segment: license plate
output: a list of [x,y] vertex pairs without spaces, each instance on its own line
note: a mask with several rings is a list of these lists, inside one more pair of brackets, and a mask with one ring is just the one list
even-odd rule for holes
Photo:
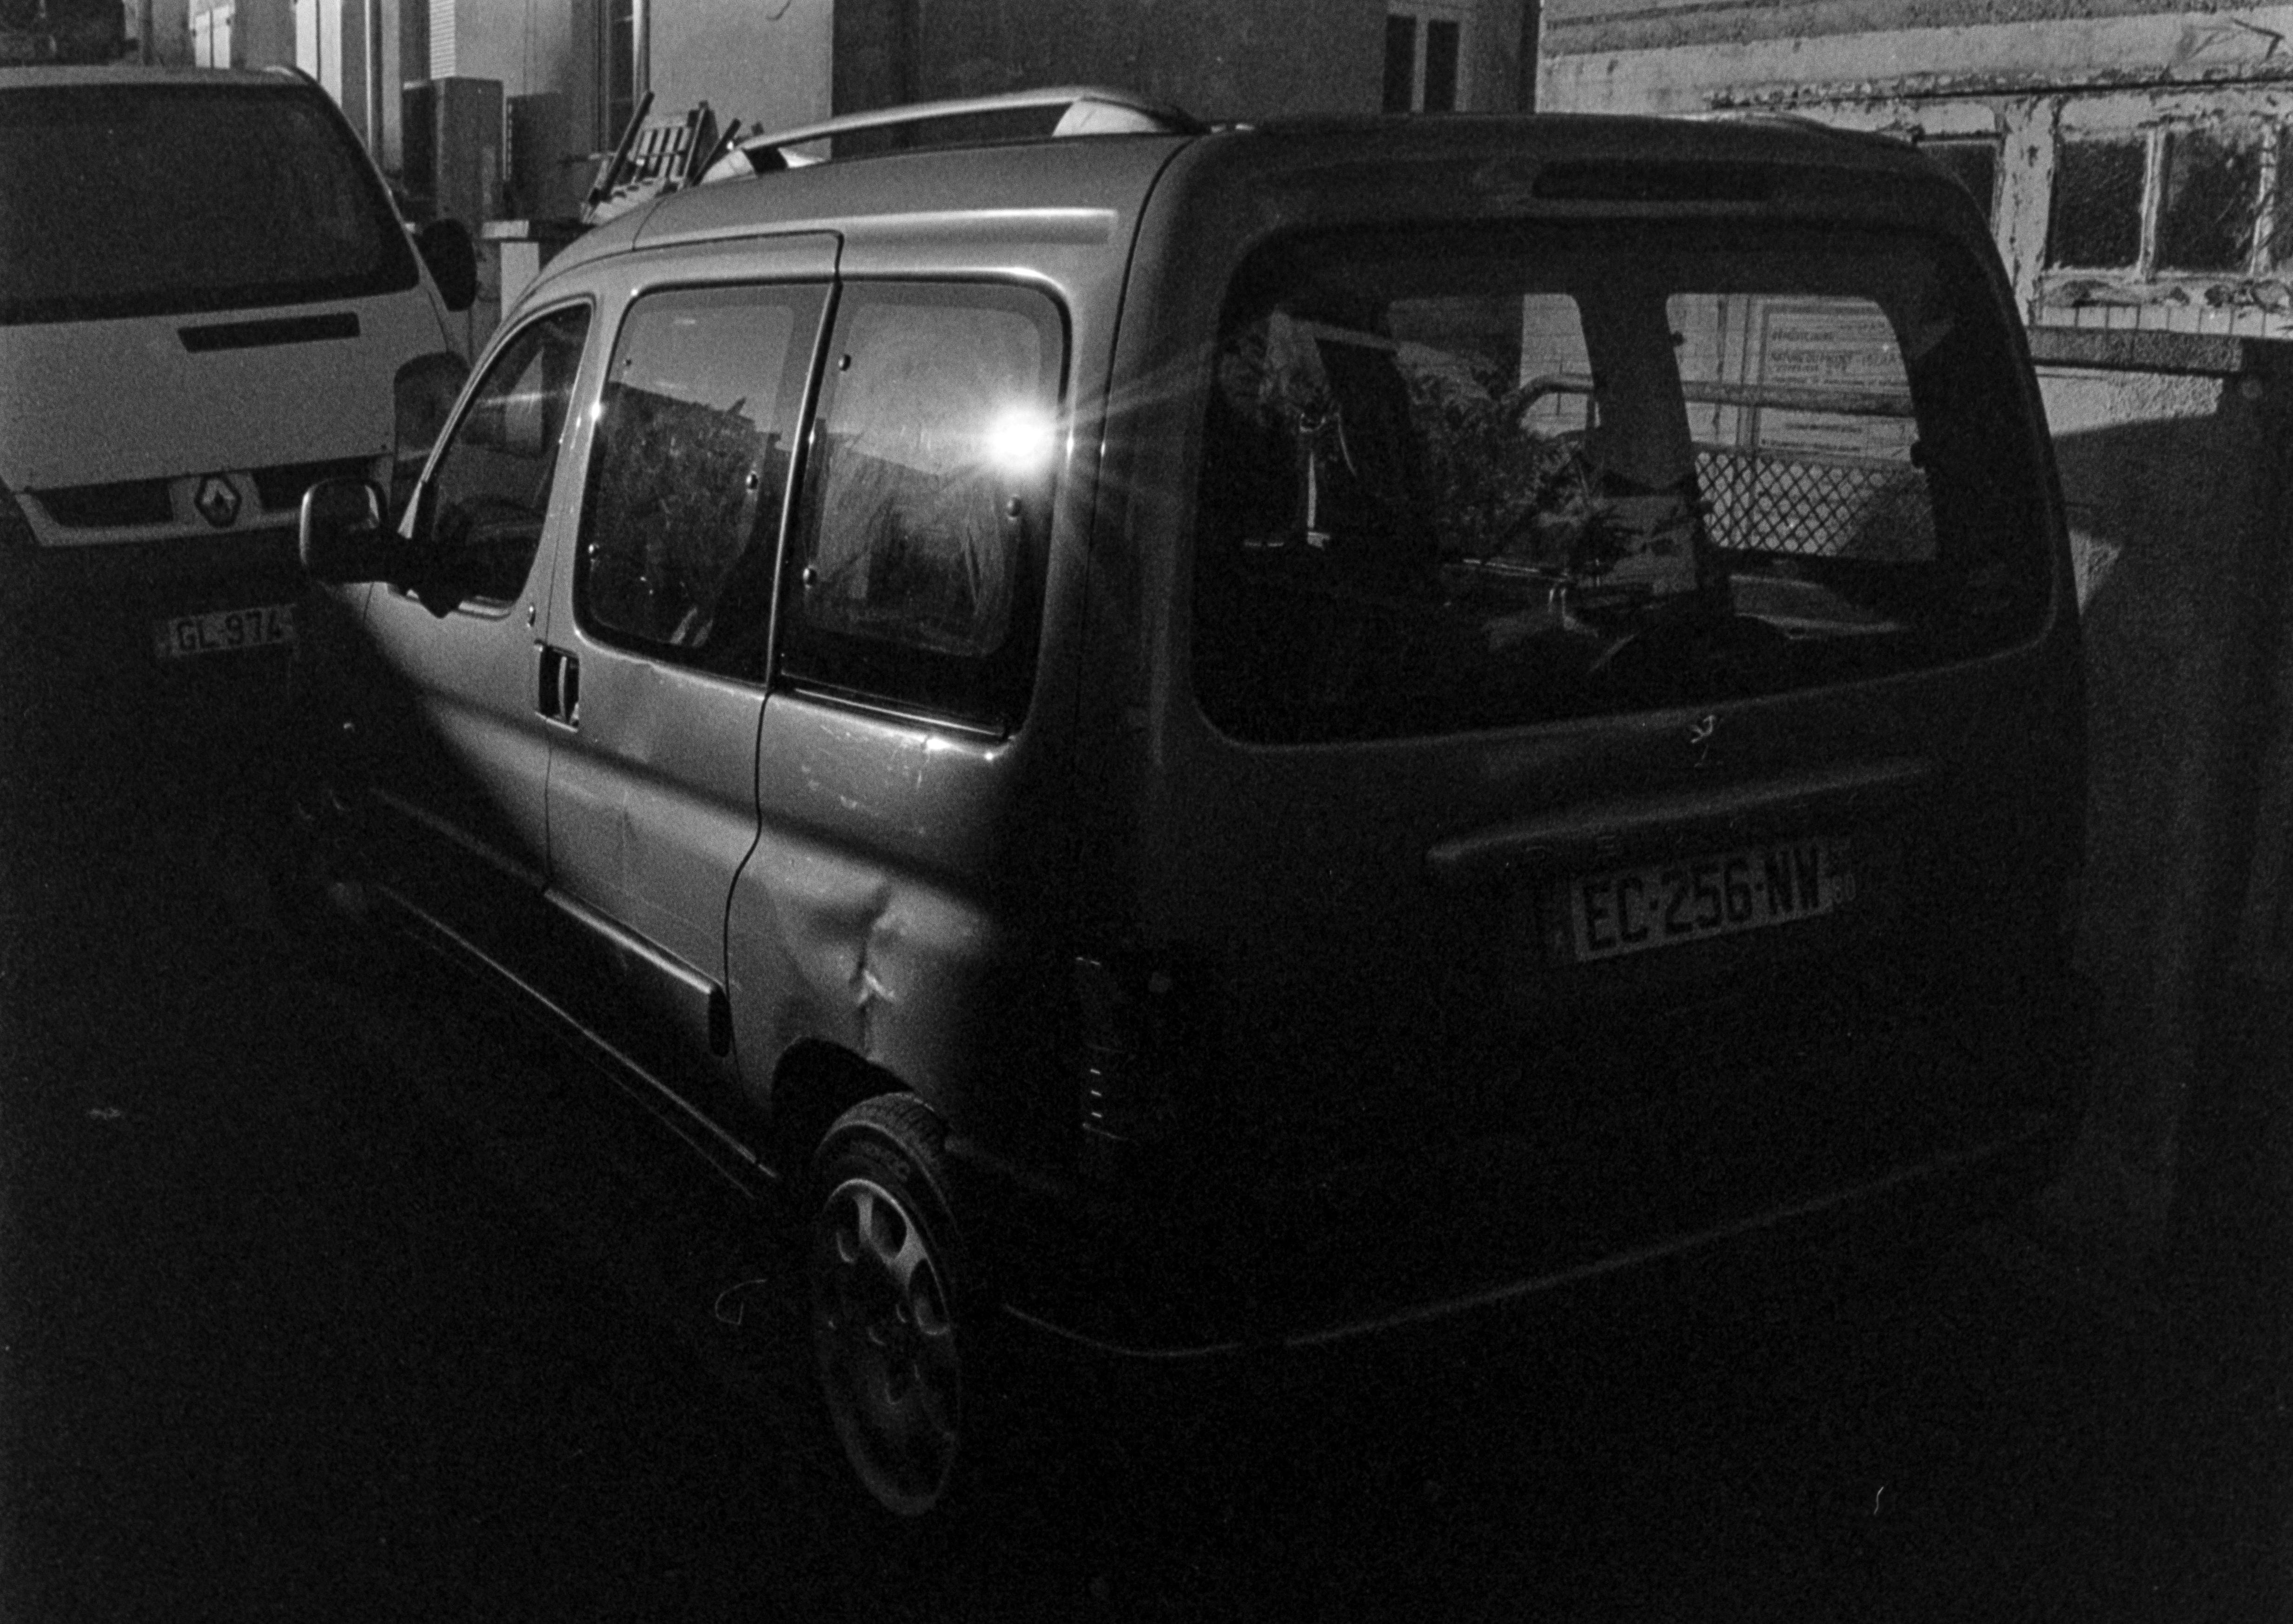
[[180,659],[289,645],[296,641],[295,605],[280,604],[178,616],[154,623],[154,650],[160,659]]
[[1622,869],[1576,880],[1568,889],[1570,946],[1576,961],[1600,960],[1778,925],[1831,913],[1854,897],[1856,887],[1848,841],[1809,837],[1681,861]]

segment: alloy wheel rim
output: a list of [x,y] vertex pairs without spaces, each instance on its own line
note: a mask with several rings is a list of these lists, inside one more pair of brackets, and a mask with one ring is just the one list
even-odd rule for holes
[[812,1320],[815,1359],[826,1402],[847,1458],[869,1490],[887,1508],[909,1516],[931,1510],[946,1487],[960,1439],[961,1366],[941,1270],[912,1214],[886,1188],[863,1177],[841,1183],[825,1200],[812,1245]]

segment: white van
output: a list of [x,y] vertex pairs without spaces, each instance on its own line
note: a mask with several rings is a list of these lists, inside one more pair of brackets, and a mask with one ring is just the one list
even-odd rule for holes
[[468,232],[451,222],[425,229],[418,248],[341,112],[314,82],[297,73],[105,67],[0,69],[0,560],[7,561],[9,641],[33,640],[40,687],[71,696],[73,718],[148,715],[154,687],[275,685],[296,632],[295,518],[304,489],[330,474],[392,482],[394,459],[415,468],[464,373],[447,317],[474,292]]

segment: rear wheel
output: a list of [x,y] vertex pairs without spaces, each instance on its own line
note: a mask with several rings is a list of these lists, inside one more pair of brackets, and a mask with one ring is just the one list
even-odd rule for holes
[[827,1412],[851,1468],[878,1505],[903,1517],[920,1517],[944,1506],[967,1462],[967,1396],[977,1384],[978,1314],[947,1191],[941,1125],[922,1101],[903,1093],[866,1100],[840,1116],[825,1137],[814,1162],[807,1267],[813,1360]]

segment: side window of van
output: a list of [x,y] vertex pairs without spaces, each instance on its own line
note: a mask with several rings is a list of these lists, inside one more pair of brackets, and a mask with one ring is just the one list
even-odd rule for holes
[[638,300],[623,326],[606,374],[584,519],[575,601],[583,624],[600,636],[740,674],[759,676],[793,434],[826,294],[820,288],[717,288],[662,292]]
[[862,285],[844,293],[831,339],[806,480],[781,668],[786,680],[856,699],[1001,730],[1017,725],[1032,675],[1046,520],[1056,457],[1065,333],[1057,308],[1039,291],[998,285]]
[[553,484],[570,402],[589,322],[587,307],[571,305],[534,321],[496,354],[433,467],[424,499],[426,535],[466,597],[494,604],[510,603],[522,591],[535,556]]

